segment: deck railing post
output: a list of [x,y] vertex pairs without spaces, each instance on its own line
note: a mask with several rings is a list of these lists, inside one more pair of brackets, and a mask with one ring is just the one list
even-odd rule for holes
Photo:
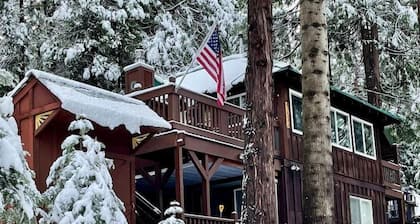
[[168,120],[180,121],[179,120],[180,113],[179,110],[179,95],[174,91],[172,91],[172,92],[168,94],[168,107],[169,105],[168,112]]
[[229,114],[228,112],[224,110],[220,110],[220,118],[219,123],[218,125],[220,129],[220,133],[227,135],[229,134],[228,131],[229,133],[228,126],[229,125],[228,118]]

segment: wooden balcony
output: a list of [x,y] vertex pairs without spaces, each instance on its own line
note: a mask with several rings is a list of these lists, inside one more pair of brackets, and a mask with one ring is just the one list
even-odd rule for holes
[[176,90],[174,84],[169,84],[144,90],[134,97],[143,101],[153,110],[168,121],[174,121],[183,125],[191,126],[231,137],[238,139],[243,139],[242,128],[242,121],[245,110],[242,109],[234,105],[227,103],[222,107],[218,106],[215,98],[181,88]]
[[184,215],[184,219],[186,224],[234,224],[239,223],[238,220],[232,219],[223,218],[206,216],[201,215],[189,214],[185,213]]
[[387,191],[386,193],[391,196],[396,196],[400,197],[402,196],[401,191],[400,170],[400,166],[397,164],[390,162],[382,160],[381,163],[382,163],[383,175],[384,186],[385,186]]

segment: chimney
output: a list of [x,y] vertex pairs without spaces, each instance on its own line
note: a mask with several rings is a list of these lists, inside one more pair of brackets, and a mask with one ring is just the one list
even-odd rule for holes
[[125,86],[124,90],[126,94],[131,92],[148,88],[153,87],[154,79],[154,68],[150,65],[141,62],[137,62],[137,63],[132,64],[125,67],[123,69],[125,76]]

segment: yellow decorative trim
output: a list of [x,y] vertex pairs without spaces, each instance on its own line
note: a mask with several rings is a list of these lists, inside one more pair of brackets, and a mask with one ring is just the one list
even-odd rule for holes
[[287,101],[285,101],[285,112],[286,122],[286,126],[289,130],[291,126],[290,118],[290,115],[289,106]]
[[132,138],[132,149],[134,149],[138,147],[150,134],[151,133],[147,133],[145,134],[133,137]]
[[48,118],[53,112],[54,111],[50,111],[46,112],[39,114],[35,116],[35,129],[36,131],[39,127],[43,126],[42,125]]

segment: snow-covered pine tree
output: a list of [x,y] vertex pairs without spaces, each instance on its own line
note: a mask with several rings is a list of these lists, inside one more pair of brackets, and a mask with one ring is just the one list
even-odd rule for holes
[[42,217],[39,223],[54,223],[69,224],[76,223],[95,224],[104,223],[102,224],[117,223],[122,224],[127,222],[123,212],[124,208],[123,204],[112,189],[112,179],[108,170],[113,166],[112,160],[105,158],[104,145],[86,134],[91,130],[93,130],[93,126],[91,122],[79,116],[76,121],[70,122],[69,131],[78,131],[80,134],[72,134],[65,139],[62,144],[62,155],[55,161],[51,167],[47,182],[48,188],[43,195],[47,211],[41,213]]
[[170,206],[169,208],[165,210],[164,215],[168,217],[166,219],[159,222],[158,224],[185,224],[185,222],[183,220],[179,218],[183,213],[184,212],[182,207],[180,207],[180,203],[176,201],[172,201],[171,203],[170,201]]
[[35,185],[33,178],[34,174],[29,168],[24,156],[25,154],[22,148],[20,136],[19,137],[16,122],[12,116],[13,112],[13,105],[11,97],[5,96],[0,99],[0,183],[0,223],[35,223],[35,212],[40,195]]
[[39,33],[44,30],[40,26],[43,21],[43,14],[40,9],[36,4],[38,1],[15,0],[0,1],[0,17],[2,24],[0,27],[0,69],[6,70],[8,72],[17,80],[23,78],[26,70],[36,65],[39,59],[37,50],[39,43]]
[[[49,19],[52,25],[52,30],[49,37],[45,40],[40,49],[44,69],[68,77],[93,84],[113,90],[118,89],[115,81],[120,77],[123,67],[137,61],[144,61],[154,66],[157,73],[166,74],[177,72],[184,66],[188,64],[206,33],[213,22],[219,22],[221,34],[225,39],[234,38],[236,25],[241,24],[236,12],[235,1],[226,0],[218,1],[201,0],[195,1],[180,1],[176,0],[162,1],[139,0],[121,1],[103,1],[99,0],[87,1],[63,0],[53,7],[53,13]],[[240,43],[228,40],[225,49],[232,49]]]

